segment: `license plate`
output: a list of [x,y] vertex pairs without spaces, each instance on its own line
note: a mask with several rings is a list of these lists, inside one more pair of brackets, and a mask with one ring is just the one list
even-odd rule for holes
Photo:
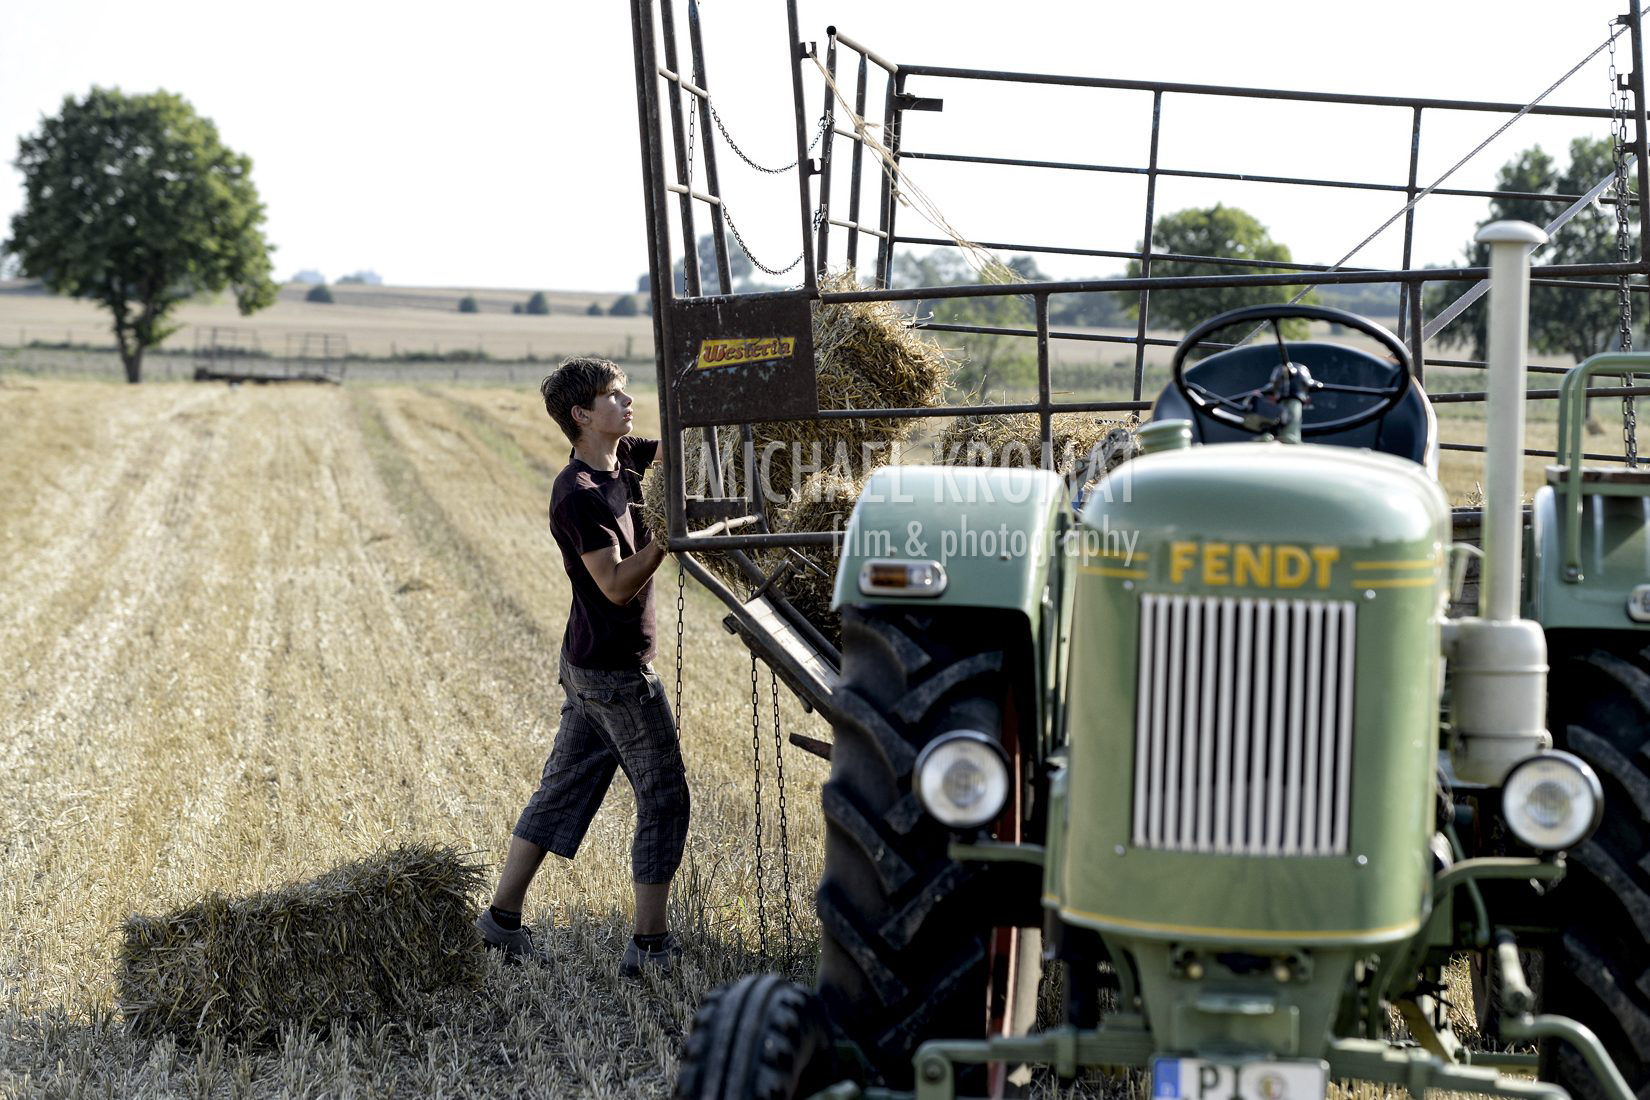
[[1151,1066],[1151,1100],[1322,1100],[1326,1092],[1327,1064],[1321,1061],[1289,1061],[1230,1063],[1191,1058],[1155,1058]]

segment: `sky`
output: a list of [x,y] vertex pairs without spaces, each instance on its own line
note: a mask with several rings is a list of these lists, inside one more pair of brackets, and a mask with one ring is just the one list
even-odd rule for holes
[[[217,124],[225,144],[251,157],[280,277],[317,269],[330,279],[369,269],[396,285],[632,290],[647,261],[629,5],[621,0],[471,0],[470,4],[340,0],[321,5],[224,4],[219,0],[56,0],[53,4],[0,3],[0,237],[22,200],[21,179],[10,166],[18,138],[91,86],[178,92]],[[1528,102],[1600,44],[1628,0],[1343,3],[1339,0],[1177,0],[1173,3],[1022,0],[798,0],[801,38],[823,44],[829,24],[895,62],[1352,93]],[[1159,163],[1166,167],[1404,183],[1410,144],[1409,111],[1297,106],[1266,112],[1242,101],[1173,95],[1165,99]],[[1073,89],[1045,91],[912,76],[907,90],[947,101],[942,113],[908,116],[905,149],[1143,166],[1149,149],[1150,95]],[[1138,245],[1145,187],[1138,177],[965,166],[909,161],[906,173],[965,239],[1123,250]],[[778,0],[702,0],[708,86],[730,135],[756,162],[778,166],[796,158],[785,4]],[[1222,202],[1250,210],[1304,262],[1333,263],[1404,204],[1391,194],[1164,180],[1157,212]],[[747,169],[717,135],[722,192],[753,255],[776,268],[801,249],[797,177]],[[1433,197],[1417,208],[1416,263],[1454,262],[1485,209],[1484,201]],[[1579,131],[1602,137],[1605,125],[1525,118],[1449,182],[1488,188],[1500,163],[1533,143],[1559,153]],[[1505,121],[1495,114],[1428,114],[1423,122],[1421,182],[1430,182]],[[1562,105],[1607,106],[1606,56],[1600,55],[1546,101]],[[1052,257],[1041,264],[1057,278],[1121,274],[1121,260]],[[1390,230],[1350,263],[1396,267],[1401,229]],[[822,81],[808,62],[807,118],[818,117]],[[907,211],[900,229],[938,235]],[[694,174],[703,181],[702,134]]]

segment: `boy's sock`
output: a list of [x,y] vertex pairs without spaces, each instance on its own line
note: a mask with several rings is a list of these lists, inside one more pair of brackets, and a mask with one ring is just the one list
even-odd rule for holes
[[496,923],[502,928],[509,931],[513,931],[521,928],[521,913],[501,909],[490,905],[488,910]]
[[668,940],[668,933],[645,934],[637,933],[633,935],[633,941],[638,948],[647,951],[656,952],[661,950],[665,947]]

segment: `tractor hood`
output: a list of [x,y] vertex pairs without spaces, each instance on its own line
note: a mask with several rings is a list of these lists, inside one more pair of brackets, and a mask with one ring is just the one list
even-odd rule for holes
[[1389,456],[1338,447],[1259,443],[1214,445],[1150,454],[1115,470],[1082,509],[1083,550],[1067,573],[1074,588],[1068,724],[1067,812],[1049,871],[1047,901],[1072,923],[1146,938],[1233,944],[1347,945],[1387,942],[1412,934],[1429,906],[1428,840],[1433,826],[1432,773],[1436,764],[1438,653],[1450,512],[1438,487],[1419,466]]
[[[1377,452],[1339,447],[1254,443],[1201,446],[1143,456],[1119,468],[1096,490],[1082,511],[1084,523],[1095,530],[1149,533],[1154,541],[1218,538],[1261,544],[1271,541],[1332,545],[1353,553],[1396,543],[1437,542],[1440,550],[1449,537],[1449,507],[1436,483],[1416,464]],[[1218,581],[1219,561],[1211,563]]]

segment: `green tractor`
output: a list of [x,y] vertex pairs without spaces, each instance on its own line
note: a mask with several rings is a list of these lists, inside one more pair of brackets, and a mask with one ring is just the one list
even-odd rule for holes
[[[1481,549],[1453,541],[1451,512],[1438,483],[1436,422],[1403,343],[1369,320],[1312,306],[1261,306],[1219,316],[1185,337],[1141,441],[1145,451],[1072,500],[1062,479],[1040,470],[889,467],[871,477],[849,524],[835,591],[843,628],[819,913],[825,943],[816,990],[757,975],[711,994],[686,1041],[677,1095],[687,1099],[1000,1095],[1042,1065],[1064,1080],[1091,1066],[1146,1068],[1153,1100],[1299,1100],[1342,1078],[1515,1097],[1630,1097],[1650,1087],[1650,660],[1649,474],[1582,467],[1581,421],[1589,378],[1650,370],[1650,355],[1598,355],[1564,378],[1558,463],[1523,515],[1524,375],[1529,250],[1543,235],[1524,223],[1495,223],[1480,234],[1492,247],[1488,473]],[[1452,1030],[1447,967],[1463,954],[1472,957],[1483,1042],[1468,1050]],[[1331,321],[1373,339],[1381,351],[1283,338],[1283,321]],[[1062,1017],[1032,1032],[1042,963],[1058,964]],[[1478,614],[1446,616],[1469,557],[1482,556]],[[1217,330],[1255,331],[1271,333],[1188,365],[1189,352]]]
[[[790,71],[795,160],[783,168],[750,161],[713,105],[698,0],[631,0],[668,531],[684,570],[728,607],[728,625],[834,730],[832,743],[791,740],[832,760],[821,803],[827,842],[817,901],[823,947],[814,988],[755,974],[708,995],[685,1042],[676,1094],[684,1100],[993,1096],[1104,1066],[1147,1071],[1153,1100],[1302,1100],[1343,1079],[1551,1100],[1650,1097],[1650,479],[1638,466],[1630,411],[1619,467],[1583,450],[1588,397],[1644,395],[1650,356],[1601,354],[1567,373],[1558,398],[1558,459],[1526,507],[1522,479],[1530,248],[1614,190],[1616,260],[1542,267],[1542,286],[1619,296],[1621,346],[1630,348],[1632,281],[1649,277],[1650,202],[1650,174],[1639,10],[1618,17],[1632,64],[1610,75],[1610,109],[1540,105],[1541,114],[1612,127],[1613,173],[1584,194],[1524,194],[1547,229],[1502,220],[1482,232],[1493,258],[1487,374],[1426,346],[1479,290],[1427,320],[1428,287],[1479,282],[1484,270],[1423,268],[1412,250],[1415,207],[1441,184],[1419,185],[1424,122],[1442,112],[1530,114],[1527,106],[971,69],[889,59],[830,26],[819,43],[803,40],[794,0],[773,53]],[[980,406],[827,402],[813,327],[827,308],[897,303],[902,325],[1018,343],[1036,378],[994,410],[1038,418],[1040,469],[889,466],[871,475],[844,530],[783,529],[756,488],[759,429],[781,421],[978,417]],[[1142,240],[1134,249],[1005,229],[996,249],[1137,262],[1139,277],[896,286],[901,248],[981,248],[909,224],[918,175],[942,161],[1003,175],[1006,199],[1027,179],[1140,180]],[[1407,189],[1404,229],[1400,268],[1250,267],[1166,251],[1152,237],[1164,178],[1299,189]],[[1374,180],[1253,176],[1159,163],[1160,137],[1214,96],[1266,111],[1282,103],[1397,115],[1409,163]],[[793,288],[735,290],[729,257],[746,246],[725,205],[719,155],[732,152],[773,180],[795,172],[798,258],[760,266]],[[1031,102],[1060,118],[1081,88],[1084,110],[1137,111],[1144,148],[1108,150],[1103,162],[1008,157],[975,134]],[[1275,303],[1222,314],[1185,335],[1160,385],[1152,302],[1198,289],[1282,299],[1304,282],[1391,289],[1397,333],[1341,310]],[[1109,471],[1103,454],[1062,478],[1051,456],[1055,416],[1146,414],[1141,455]],[[1434,408],[1482,400],[1488,411],[1484,507],[1452,510],[1438,480],[1441,449],[1479,450],[1477,440],[1443,438]],[[1056,348],[1132,349],[1133,366],[1075,394],[1055,384]],[[824,548],[835,551],[840,638],[789,600]],[[1127,295],[1132,338],[1070,308]],[[945,90],[968,110],[959,147],[940,140]],[[1286,338],[1304,321],[1351,334],[1342,344]],[[698,432],[707,476],[697,490],[684,472]],[[715,457],[736,437],[744,444],[744,473]],[[740,572],[725,584],[698,559],[711,553]],[[1015,308],[969,315],[960,304],[994,299]],[[1168,274],[1193,259],[1215,274]],[[983,111],[1009,88],[1014,110]]]

